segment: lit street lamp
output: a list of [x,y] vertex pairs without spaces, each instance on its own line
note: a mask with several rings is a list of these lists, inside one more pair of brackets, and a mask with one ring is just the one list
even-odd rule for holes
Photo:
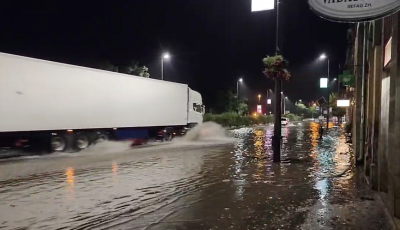
[[161,59],[161,80],[164,80],[164,60],[166,60],[170,59],[170,57],[169,53],[164,53]]
[[261,94],[258,95],[258,101],[260,105]]
[[[327,85],[327,94],[328,98],[327,105],[327,123],[326,130],[328,130],[329,126],[329,86],[330,70],[330,59],[324,54],[322,54],[319,59],[322,60],[328,59],[327,60],[327,77],[326,81]],[[322,81],[321,82],[322,84]]]
[[236,94],[237,104],[239,103],[239,82],[243,82],[243,79],[241,78],[237,80],[237,90]]
[[338,90],[337,93],[339,96],[340,90],[340,82],[336,80],[338,79],[336,78],[334,78],[333,81],[337,81],[337,87],[338,85],[337,90]]
[[285,96],[283,102],[283,115],[287,114],[286,113],[286,101],[288,98],[289,97]]

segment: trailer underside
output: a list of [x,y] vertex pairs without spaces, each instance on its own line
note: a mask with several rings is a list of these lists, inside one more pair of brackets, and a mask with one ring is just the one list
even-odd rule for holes
[[174,126],[172,127],[158,127],[136,128],[122,128],[100,129],[65,130],[36,131],[22,132],[6,132],[0,133],[0,148],[10,148],[25,149],[34,152],[45,152],[49,153],[56,152],[76,152],[85,149],[94,144],[109,140],[116,141],[132,141],[132,146],[142,144],[148,142],[149,140],[160,141],[171,141],[174,137],[184,135],[190,129],[186,126]]

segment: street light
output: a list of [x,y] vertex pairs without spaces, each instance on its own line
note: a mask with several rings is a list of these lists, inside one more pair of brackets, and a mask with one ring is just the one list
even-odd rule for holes
[[341,94],[340,93],[340,82],[336,80],[339,80],[336,78],[334,78],[333,81],[337,81],[337,95]]
[[237,95],[236,93],[237,104],[239,104],[239,82],[243,82],[243,79],[241,78],[237,80]]
[[286,101],[288,98],[289,97],[285,96],[283,102],[283,115],[285,115],[286,111]]
[[[329,86],[330,70],[330,60],[327,55],[323,54],[321,55],[320,55],[319,59],[322,60],[328,59],[327,60],[327,80],[326,78],[327,86],[327,99],[328,97],[327,101],[328,99],[327,106],[327,123],[326,130],[330,129],[329,128]],[[322,80],[321,78],[321,82],[322,84]]]
[[261,94],[259,94],[258,97],[259,104],[260,104]]
[[166,60],[170,59],[170,57],[169,53],[165,53],[162,55],[161,62],[161,80],[164,80],[164,60]]

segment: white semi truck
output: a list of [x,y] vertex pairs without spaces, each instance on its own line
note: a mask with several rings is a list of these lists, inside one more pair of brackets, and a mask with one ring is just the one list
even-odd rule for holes
[[52,152],[59,151],[74,151],[84,149],[96,142],[107,139],[123,140],[127,139],[146,140],[153,138],[170,141],[175,134],[182,134],[195,125],[202,122],[204,110],[201,94],[192,90],[187,85],[82,67],[19,56],[0,53],[0,147],[23,147]]

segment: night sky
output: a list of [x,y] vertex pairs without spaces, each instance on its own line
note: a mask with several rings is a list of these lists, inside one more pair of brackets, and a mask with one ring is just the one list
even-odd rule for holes
[[[171,60],[165,63],[165,79],[171,81],[185,83],[202,94],[204,102],[209,109],[214,105],[218,91],[231,89],[235,91],[237,78],[243,77],[245,84],[241,89],[250,100],[256,101],[259,93],[265,95],[267,89],[273,89],[273,83],[265,78],[262,72],[262,58],[275,53],[275,11],[267,11],[251,13],[251,0],[158,0],[100,1],[36,1],[13,1],[13,5],[4,3],[0,3],[0,52],[9,53],[79,65],[85,65],[106,60],[116,64],[134,60],[149,67],[152,78],[160,78],[160,63],[162,53],[168,51],[172,56]],[[284,85],[284,92],[292,101],[300,99],[307,101],[318,99],[323,93],[318,87],[320,78],[326,74],[326,64],[316,61],[320,54],[325,53],[330,56],[332,78],[337,76],[339,64],[344,63],[347,47],[346,32],[349,25],[327,21],[316,16],[309,8],[306,0],[283,0],[281,7],[281,51],[289,61],[293,79]]]

